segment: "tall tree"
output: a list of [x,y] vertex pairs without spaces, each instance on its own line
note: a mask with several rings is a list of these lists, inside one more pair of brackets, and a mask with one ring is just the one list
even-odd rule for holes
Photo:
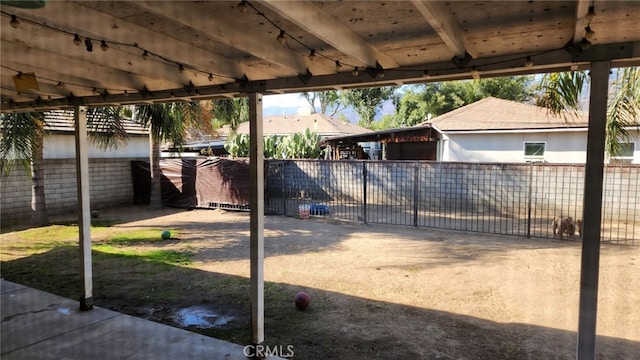
[[234,132],[240,123],[245,122],[249,120],[249,105],[248,98],[242,97],[243,98],[225,99],[217,99],[212,101],[212,111],[217,127],[227,124],[229,125]]
[[200,118],[201,108],[200,104],[195,102],[180,102],[178,103],[166,103],[140,106],[136,108],[136,120],[149,129],[150,133],[150,162],[151,184],[151,191],[149,208],[156,209],[162,207],[161,181],[162,174],[160,164],[161,144],[166,141],[171,142],[173,146],[179,148],[185,142],[185,130],[188,124],[197,124]]
[[[621,149],[621,143],[629,142],[629,135],[626,128],[640,125],[640,67],[629,67],[616,70],[613,74],[608,103],[606,125],[607,132],[606,147],[607,154],[612,157],[618,156]],[[581,111],[581,100],[583,96],[583,89],[589,82],[589,78],[585,72],[562,72],[544,74],[540,83],[537,104],[548,108],[550,113],[563,116],[568,122],[570,117],[579,115]]]
[[395,123],[401,126],[411,126],[426,120],[429,113],[435,116],[445,113],[487,97],[491,96],[504,99],[522,102],[527,100],[532,96],[533,91],[530,85],[532,78],[527,76],[515,76],[513,77],[503,77],[474,80],[465,80],[426,84],[408,87],[402,95],[395,118]]
[[[316,100],[318,100],[320,108],[320,113],[332,117],[339,111],[344,108],[344,104],[342,104],[340,92],[336,90],[327,90],[329,91],[313,92],[305,92],[301,93],[301,97],[304,97],[312,108],[312,112],[315,113],[316,111]],[[331,113],[327,112],[331,109]]]
[[536,100],[536,105],[547,108],[552,114],[564,116],[565,121],[569,121],[571,117],[577,118],[581,112],[581,99],[584,86],[588,80],[585,72],[574,72],[548,73],[544,74],[538,86],[539,90],[539,94]]
[[612,88],[612,95],[609,101],[607,111],[607,132],[606,145],[607,153],[613,157],[620,155],[621,149],[621,143],[626,143],[631,142],[630,134],[627,129],[634,126],[640,126],[640,67],[616,69],[615,76],[615,81]]
[[0,124],[2,131],[0,142],[1,163],[3,176],[7,176],[17,162],[21,163],[31,176],[32,182],[31,190],[32,196],[31,209],[32,207],[31,224],[35,226],[43,226],[49,223],[46,207],[44,180],[44,169],[42,165],[44,142],[44,125],[45,115],[42,111],[32,113],[14,113],[2,115]]
[[391,86],[386,87],[381,87],[345,90],[341,92],[343,102],[347,105],[353,106],[360,117],[359,125],[370,129],[376,113],[380,106],[386,101],[391,99],[396,100],[395,93],[397,87]]

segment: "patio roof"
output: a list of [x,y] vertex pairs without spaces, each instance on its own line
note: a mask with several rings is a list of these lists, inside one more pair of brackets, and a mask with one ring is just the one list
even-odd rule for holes
[[591,60],[611,59],[614,66],[640,64],[640,1],[510,1],[508,7],[502,1],[314,1],[229,1],[26,1],[46,5],[36,9],[14,7],[3,1],[1,7],[1,108],[3,112],[70,107],[77,105],[95,106],[243,96],[252,92],[267,94],[398,84],[588,68]]

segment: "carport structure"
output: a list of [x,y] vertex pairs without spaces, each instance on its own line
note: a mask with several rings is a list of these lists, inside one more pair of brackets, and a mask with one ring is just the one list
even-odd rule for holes
[[600,240],[600,224],[606,107],[610,67],[640,65],[640,1],[423,1],[277,1],[273,0],[223,1],[61,1],[29,0],[1,2],[1,112],[21,112],[74,107],[76,116],[76,148],[81,236],[83,292],[80,305],[90,309],[92,301],[88,167],[86,136],[86,108],[119,104],[139,104],[219,98],[248,97],[250,104],[251,138],[251,302],[253,342],[264,342],[263,309],[263,170],[262,139],[262,95],[416,83],[573,70],[590,70],[591,81],[589,130],[584,202],[584,220],[577,359],[594,359]]

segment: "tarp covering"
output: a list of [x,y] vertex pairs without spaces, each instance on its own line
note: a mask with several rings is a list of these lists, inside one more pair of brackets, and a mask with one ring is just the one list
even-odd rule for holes
[[[217,207],[221,205],[248,206],[250,188],[249,167],[248,160],[210,159],[162,159],[161,163],[162,177],[161,181],[162,187],[162,201],[164,206],[183,208],[206,207]],[[134,204],[149,203],[150,186],[149,163],[142,161],[132,161],[132,173],[134,188]]]

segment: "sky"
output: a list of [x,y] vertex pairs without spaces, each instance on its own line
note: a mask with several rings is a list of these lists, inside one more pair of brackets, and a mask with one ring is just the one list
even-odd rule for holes
[[269,95],[263,96],[263,107],[293,107],[291,106],[303,107],[308,106],[308,102],[298,93],[292,93],[294,94],[289,94]]

